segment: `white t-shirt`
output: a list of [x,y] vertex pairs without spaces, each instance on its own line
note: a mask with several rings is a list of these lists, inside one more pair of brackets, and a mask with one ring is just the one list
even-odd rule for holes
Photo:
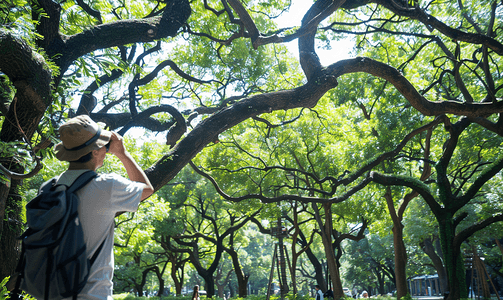
[[[140,202],[144,184],[139,182],[134,182],[115,174],[100,174],[86,185],[76,192],[79,197],[79,204],[78,211],[83,230],[87,248],[87,254],[90,259],[104,240],[105,242],[91,269],[88,281],[84,288],[78,296],[78,299],[104,299],[112,300],[113,286],[112,280],[114,267],[113,248],[114,220],[116,213],[126,211],[131,212],[136,211]],[[58,184],[71,185],[77,177],[89,170],[68,170],[62,174],[58,180]]]
[[315,300],[324,300],[323,291],[322,293],[321,289],[320,289],[316,291],[317,295],[315,298]]

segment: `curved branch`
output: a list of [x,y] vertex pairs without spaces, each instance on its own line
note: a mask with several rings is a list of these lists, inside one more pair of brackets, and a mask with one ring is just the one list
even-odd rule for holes
[[193,35],[205,37],[211,40],[220,44],[221,45],[229,45],[233,42],[232,41],[241,37],[247,37],[247,33],[241,30],[237,32],[234,32],[229,38],[225,40],[218,38],[215,37],[207,33],[202,32],[198,32],[192,31],[192,30],[188,24],[187,23],[185,30],[189,33]]
[[[424,164],[422,173],[420,179],[423,182],[429,178],[431,174],[431,165],[429,161],[430,157],[430,152],[431,138],[433,131],[433,127],[428,129],[425,140],[424,153]],[[405,195],[402,202],[399,207],[397,214],[398,218],[402,219],[406,209],[410,201],[415,198],[418,194],[415,190]]]
[[144,85],[146,84],[157,77],[158,72],[162,70],[165,66],[170,66],[172,70],[176,72],[180,77],[189,81],[194,82],[201,84],[205,84],[215,82],[223,84],[219,81],[215,80],[204,80],[198,79],[184,72],[178,67],[176,63],[171,60],[165,60],[159,64],[154,70],[147,75],[141,79],[137,80],[137,85]]
[[299,38],[299,53],[300,63],[308,81],[314,78],[316,73],[320,71],[322,67],[319,59],[315,51],[315,38],[316,30],[319,24],[339,8],[346,0],[319,0],[313,4],[302,20],[302,27],[306,27],[307,33]]
[[41,160],[36,160],[36,166],[29,173],[25,174],[21,174],[11,171],[6,168],[1,164],[0,165],[0,171],[2,171],[6,177],[10,178],[11,179],[19,179],[17,180],[27,179],[32,177],[38,174],[38,173],[42,168],[43,167],[40,161]]
[[464,241],[465,241],[476,232],[481,230],[494,223],[503,221],[503,214],[499,213],[472,225],[459,232],[454,238],[453,245],[456,249],[460,249],[459,248]]
[[491,103],[472,103],[453,101],[430,101],[420,94],[410,82],[397,69],[386,64],[369,58],[357,57],[353,59],[341,60],[327,67],[326,71],[330,74],[336,77],[346,74],[360,72],[365,72],[378,77],[388,80],[407,100],[412,106],[424,115],[429,116],[437,116],[445,114],[451,114],[462,115],[470,117],[480,117],[503,112],[503,101]]
[[283,201],[296,201],[304,203],[339,203],[344,201],[348,199],[357,192],[361,190],[366,187],[371,180],[368,177],[363,179],[360,183],[356,185],[343,195],[339,197],[327,198],[311,197],[307,197],[295,195],[286,195],[286,194],[276,197],[267,197],[262,194],[250,194],[239,197],[233,197],[225,193],[218,185],[218,184],[214,178],[200,169],[191,161],[189,163],[195,172],[209,180],[213,184],[215,189],[222,197],[228,201],[235,202],[239,202],[250,199],[257,199],[264,203],[275,203]]
[[476,123],[489,130],[501,136],[503,136],[503,123],[499,122],[495,123],[486,118],[478,117],[474,118],[469,118],[471,122],[472,122]]
[[173,147],[176,143],[183,135],[187,130],[187,127],[185,119],[182,115],[176,108],[172,107],[169,111],[169,112],[174,118],[176,122],[175,126],[170,127],[167,133],[166,138],[166,145]]
[[168,105],[162,105],[158,106],[150,107],[142,112],[138,113],[134,118],[130,113],[121,113],[113,114],[100,112],[98,113],[91,113],[90,116],[94,121],[105,123],[110,130],[114,130],[118,128],[123,127],[120,132],[121,134],[125,134],[129,129],[136,126],[145,128],[146,129],[159,132],[169,129],[174,123],[174,121],[164,123],[149,117],[157,113],[167,112],[173,115],[172,110]]
[[103,22],[100,11],[96,10],[95,10],[82,0],[77,0],[77,4],[87,13],[93,17],[97,20],[99,24],[102,24]]
[[229,4],[239,16],[240,20],[248,31],[250,35],[254,49],[258,49],[258,45],[255,44],[260,34],[254,22],[248,13],[239,0],[227,0]]
[[221,14],[225,12],[225,9],[223,9],[219,11],[218,11],[214,9],[208,5],[207,0],[204,0],[204,8],[210,11],[216,15],[217,17],[221,15]]
[[387,158],[391,158],[397,155],[413,137],[420,133],[424,131],[429,130],[448,118],[445,116],[439,116],[433,121],[412,131],[403,138],[399,145],[396,146],[395,149],[380,155],[369,163],[361,168],[361,169],[354,173],[350,176],[342,181],[345,184],[352,181],[356,178],[360,177],[362,174],[371,170]]
[[357,234],[355,235],[350,234],[352,233],[345,233],[340,235],[335,239],[334,243],[340,243],[345,239],[349,239],[353,241],[358,241],[364,238],[365,236],[365,232],[368,226],[369,222],[367,219],[363,218],[361,226],[359,229]]
[[460,208],[474,198],[477,193],[487,181],[491,180],[497,173],[503,169],[503,158],[501,158],[485,171],[482,175],[477,178],[474,182],[468,189],[464,195],[458,198],[458,201],[455,202],[456,207]]
[[395,1],[383,0],[374,0],[374,2],[388,9],[398,15],[408,17],[419,21],[426,25],[436,29],[443,34],[452,39],[473,44],[481,44],[491,49],[500,55],[503,55],[503,44],[490,36],[478,33],[470,33],[455,29],[450,27],[433,16],[428,14],[418,7],[412,8],[401,7],[397,5]]
[[370,179],[374,182],[386,186],[403,186],[408,187],[420,194],[427,203],[434,214],[436,214],[442,209],[440,205],[436,202],[434,197],[427,185],[422,182],[409,177],[380,174],[376,172],[372,171],[370,174]]
[[[219,134],[247,119],[265,113],[269,113],[276,110],[282,110],[301,107],[314,107],[320,98],[329,90],[337,85],[337,82],[333,76],[320,76],[317,80],[309,82],[302,86],[290,90],[286,90],[262,94],[257,94],[226,107],[215,113],[201,122],[189,133],[176,146],[154,165],[145,171],[156,189],[157,189],[168,183],[189,161],[207,145],[215,141]],[[174,161],[172,157],[178,157]]]
[[54,56],[61,53],[60,58],[57,62],[61,69],[61,73],[64,73],[68,67],[75,59],[95,50],[102,49],[140,42],[150,42],[171,36],[175,36],[180,28],[186,21],[190,15],[191,11],[190,5],[187,0],[176,0],[169,1],[162,15],[143,19],[120,20],[113,22],[102,24],[74,35],[66,38],[59,47],[48,52],[49,55]]
[[[148,129],[154,131],[162,131],[166,130],[173,125],[174,121],[172,122],[162,123],[154,119],[150,118],[152,115],[163,112],[166,112],[174,116],[179,113],[175,108],[169,105],[161,105],[159,106],[149,107],[149,108],[141,112],[136,115],[128,114],[120,114],[123,120],[129,115],[129,118],[126,123],[122,125],[124,127],[117,133],[123,135],[131,128],[136,126],[140,126]],[[99,114],[94,114],[90,117],[99,119]],[[105,114],[105,118],[106,116],[109,114]],[[120,125],[114,128],[120,127]]]
[[89,85],[83,93],[77,110],[76,115],[86,114],[89,115],[93,111],[97,104],[97,100],[93,94],[99,87],[120,77],[125,72],[119,69],[114,69],[109,74],[105,74],[100,77]]

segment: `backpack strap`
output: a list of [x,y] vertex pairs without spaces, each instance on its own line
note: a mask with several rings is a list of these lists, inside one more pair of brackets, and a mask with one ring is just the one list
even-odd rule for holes
[[97,258],[103,247],[107,238],[105,238],[93,255],[90,260],[90,262],[91,266],[92,266]]
[[55,187],[57,183],[59,176],[56,176],[45,182],[41,185],[39,189],[38,194],[42,193],[46,193],[51,191],[51,189]]
[[97,177],[97,173],[94,171],[90,170],[80,175],[72,184],[68,189],[68,192],[74,193],[75,192],[79,189],[86,185],[86,184],[94,178]]
[[[70,192],[74,192],[84,186],[91,180],[97,176],[97,175],[96,171],[90,170],[81,174],[67,189]],[[39,193],[46,193],[51,191],[51,189],[56,188],[54,187],[59,186],[58,181],[60,176],[56,176],[47,181],[42,184],[39,190]]]

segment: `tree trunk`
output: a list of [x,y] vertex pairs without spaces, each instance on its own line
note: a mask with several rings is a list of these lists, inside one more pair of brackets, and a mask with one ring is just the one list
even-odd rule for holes
[[238,294],[240,298],[245,298],[247,295],[247,287],[249,276],[245,274],[244,273],[240,264],[238,255],[236,251],[232,248],[227,248],[226,251],[231,257],[233,265],[233,268],[237,278],[238,284]]
[[465,275],[464,263],[460,254],[460,249],[455,249],[453,241],[454,241],[454,227],[452,215],[448,213],[437,216],[437,220],[439,224],[439,234],[444,258],[444,262],[448,280],[447,300],[456,300],[462,298],[467,298],[468,294]]
[[159,279],[159,288],[157,296],[159,297],[163,295],[164,293],[164,289],[165,281],[162,277],[157,279]]
[[143,297],[144,296],[143,289],[143,284],[141,283],[139,284],[135,284],[135,288],[137,292],[137,296],[139,297]]
[[[182,274],[180,279],[177,275],[178,265],[176,261],[178,257],[177,253],[173,253],[170,257],[171,266],[171,270],[170,275],[174,283],[175,287],[175,292],[178,297],[182,294],[182,290],[183,274],[183,269],[181,270]],[[180,254],[180,256],[182,255],[184,254]]]
[[[385,294],[384,289],[384,279],[385,275],[384,272],[379,272],[379,269],[376,269],[376,276],[378,283],[377,288],[378,292],[380,295],[384,295]],[[401,298],[396,298],[399,299]]]
[[[5,142],[19,141],[23,140],[23,133],[30,140],[36,130],[43,115],[51,100],[51,74],[46,63],[33,54],[32,48],[23,40],[12,33],[0,28],[0,70],[9,77],[16,89],[16,93],[7,113],[4,117],[0,133],[0,141]],[[21,200],[18,187],[23,183],[19,180],[11,180],[11,187],[1,184],[0,190],[0,281],[14,272],[19,253],[19,246],[16,238],[22,233],[23,225],[20,221],[20,207]],[[24,169],[18,166],[6,165],[8,169],[18,173],[23,173]],[[2,158],[10,162],[11,158]],[[6,215],[7,210],[11,215]]]
[[395,268],[395,272],[397,295],[397,299],[400,299],[405,296],[409,293],[407,283],[406,267],[407,263],[407,254],[404,242],[403,241],[403,226],[400,222],[400,224],[395,224],[392,229],[393,230],[394,248],[395,258],[394,256]]
[[[325,212],[325,225],[322,224],[317,205],[313,203],[313,207],[315,210],[315,215],[317,220],[320,227],[322,239],[324,250],[326,256],[328,269],[329,271],[333,289],[334,299],[339,299],[344,297],[344,294],[338,266],[336,261],[335,254],[333,248],[332,241],[332,237],[331,233],[333,228],[332,223],[331,204],[327,203],[323,204]],[[321,288],[326,292],[327,288],[326,286]]]
[[6,201],[6,205],[9,209],[9,212],[0,221],[2,227],[0,233],[0,281],[4,278],[13,274],[18,262],[20,251],[20,242],[17,238],[21,235],[24,227],[21,221],[21,214],[22,208],[20,204],[21,200],[18,191],[19,180],[12,180],[10,188],[5,185],[0,185],[0,197],[6,193],[11,195],[9,196],[5,196]]
[[[443,264],[442,259],[437,253],[430,238],[426,238],[421,245],[422,250],[426,253],[431,260],[437,272],[439,279],[440,290],[443,294],[447,289],[447,277],[445,269]],[[436,240],[437,244],[439,242],[437,238]],[[442,250],[438,249],[440,251]]]
[[213,274],[206,272],[199,272],[199,275],[204,279],[205,283],[205,289],[207,293],[207,295],[206,293],[207,298],[212,298],[215,294],[215,285],[214,281]]
[[249,282],[249,277],[248,275],[244,275],[239,277],[238,278],[238,295],[240,298],[244,298],[248,295],[247,290],[248,280]]
[[180,296],[182,293],[182,286],[181,282],[176,279],[175,280],[176,276],[177,275],[172,276],[173,281],[174,279],[175,290],[176,296]]
[[[315,271],[314,276],[317,284],[321,286],[321,287],[326,286],[326,284],[323,275],[323,269],[321,264],[317,257],[314,254],[310,247],[308,247],[305,252],[309,260]],[[303,236],[302,232],[300,236]]]

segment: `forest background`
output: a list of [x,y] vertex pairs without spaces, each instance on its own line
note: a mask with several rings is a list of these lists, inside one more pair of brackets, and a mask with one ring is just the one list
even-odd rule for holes
[[[135,289],[140,295],[148,277],[155,273],[160,293],[167,279],[179,294],[184,283],[197,273],[209,296],[217,294],[222,283],[232,279],[238,296],[260,288],[251,286],[269,278],[274,241],[284,225],[287,250],[292,273],[283,279],[282,292],[305,290],[314,283],[333,288],[336,299],[343,296],[343,286],[375,289],[381,294],[390,281],[399,299],[408,295],[407,277],[437,272],[448,299],[467,298],[465,259],[482,256],[494,281],[501,280],[502,203],[501,198],[502,138],[501,19],[503,3],[499,1],[316,0],[300,15],[289,15],[290,1],[124,0],[8,0],[0,3],[0,138],[2,170],[0,192],[0,279],[12,274],[20,250],[17,238],[24,228],[23,207],[43,181],[61,172],[66,167],[53,160],[52,146],[57,140],[57,128],[68,117],[86,113],[106,128],[123,134],[158,192],[135,214],[117,218],[116,255],[116,290]],[[286,28],[278,27],[278,15],[297,25]],[[103,170],[122,172],[111,158]],[[138,126],[146,131],[140,140],[132,139]],[[296,43],[298,51],[294,57],[284,44]],[[343,59],[340,53],[349,53],[351,57]],[[319,59],[321,48],[328,54]]]

